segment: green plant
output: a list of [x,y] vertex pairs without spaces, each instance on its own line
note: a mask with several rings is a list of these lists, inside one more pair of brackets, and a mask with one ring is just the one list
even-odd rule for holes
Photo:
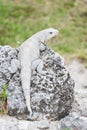
[[9,85],[5,84],[3,86],[2,96],[4,101],[6,101],[7,97],[7,86]]
[[65,129],[61,129],[64,130],[72,130],[68,128],[63,128]]
[[5,84],[3,86],[3,90],[1,94],[0,95],[1,100],[0,113],[6,114],[8,112],[7,105],[7,86],[9,85]]

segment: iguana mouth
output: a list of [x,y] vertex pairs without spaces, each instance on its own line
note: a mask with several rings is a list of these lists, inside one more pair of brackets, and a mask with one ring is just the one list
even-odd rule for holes
[[41,42],[44,46],[46,42],[44,41],[45,42],[40,41],[40,44]]

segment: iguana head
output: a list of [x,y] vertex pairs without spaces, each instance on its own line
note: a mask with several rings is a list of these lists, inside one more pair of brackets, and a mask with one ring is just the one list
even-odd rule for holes
[[45,41],[46,41],[56,36],[56,34],[57,36],[59,31],[56,29],[52,28],[48,28],[48,29],[43,30]]
[[58,35],[59,31],[56,29],[52,28],[49,28],[45,29],[35,34],[38,34],[36,35],[39,41],[44,43],[55,36]]

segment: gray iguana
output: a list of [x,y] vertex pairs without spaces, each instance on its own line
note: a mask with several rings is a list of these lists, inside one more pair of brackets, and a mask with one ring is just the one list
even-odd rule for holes
[[48,28],[46,29],[45,29],[35,34],[25,41],[23,43],[19,48],[19,58],[21,65],[21,78],[22,86],[24,93],[26,104],[28,110],[30,114],[30,116],[32,115],[32,111],[30,103],[30,87],[31,75],[32,63],[35,63],[33,62],[37,60],[39,61],[37,63],[41,64],[42,67],[40,68],[39,66],[40,71],[43,67],[41,60],[39,60],[37,59],[39,59],[40,53],[40,46],[43,42],[45,45],[46,41],[47,41],[58,34],[59,31],[56,29],[52,28]]

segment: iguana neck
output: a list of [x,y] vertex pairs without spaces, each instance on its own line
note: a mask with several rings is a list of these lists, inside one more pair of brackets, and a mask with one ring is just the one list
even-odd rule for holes
[[40,43],[45,44],[46,43],[46,39],[44,34],[40,32],[39,32],[35,34],[34,34],[32,38],[34,38]]

